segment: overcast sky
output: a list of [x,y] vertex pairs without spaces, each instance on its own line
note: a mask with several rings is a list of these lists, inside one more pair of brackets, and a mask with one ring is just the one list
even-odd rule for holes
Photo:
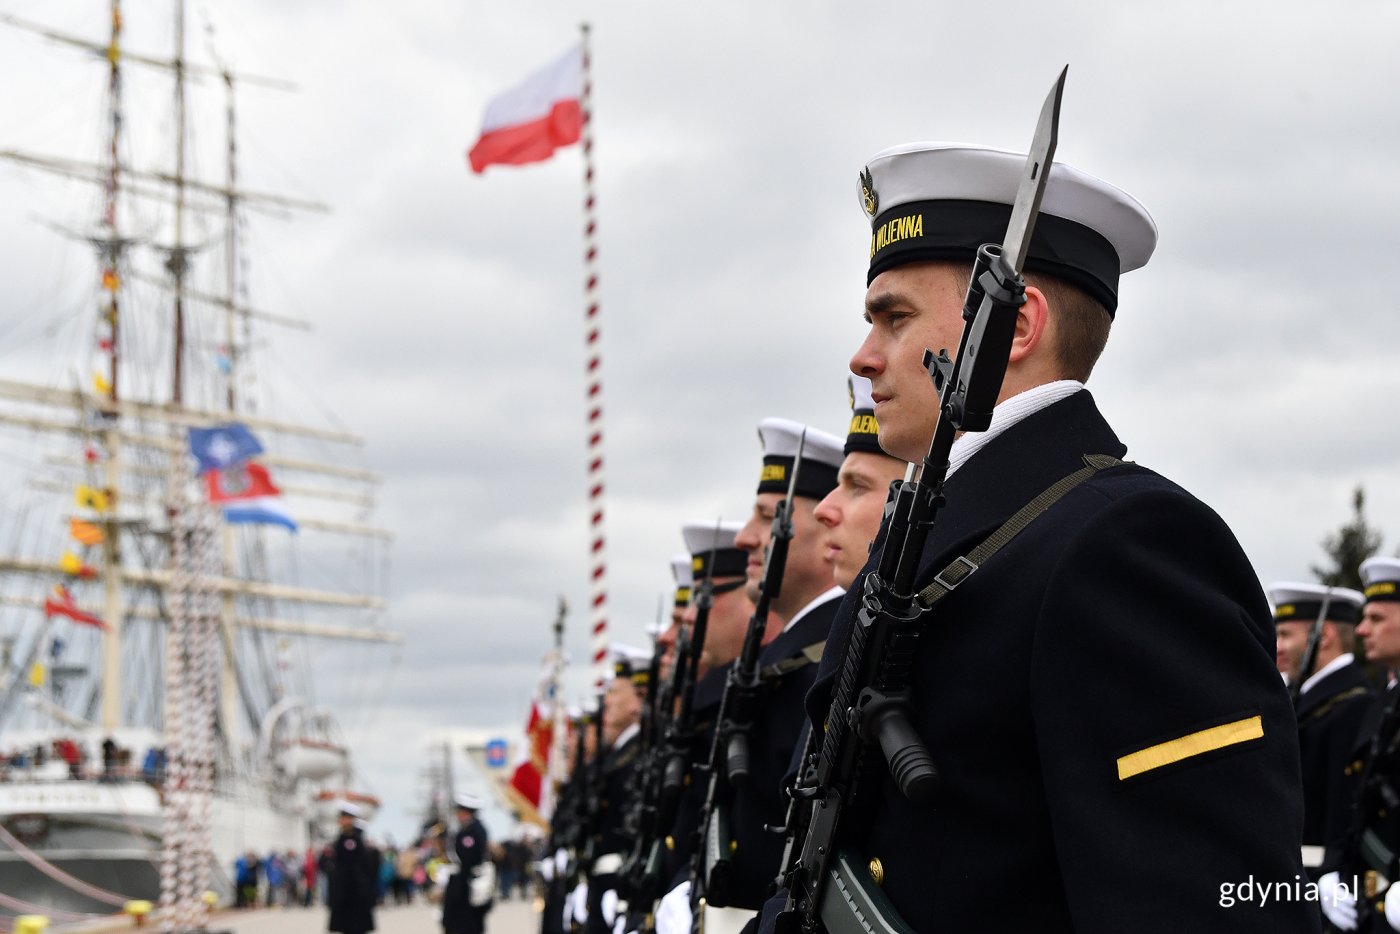
[[[470,174],[464,160],[487,100],[576,42],[581,17],[593,22],[608,501],[610,624],[617,638],[639,644],[664,592],[683,521],[746,514],[760,462],[755,423],[778,414],[840,434],[846,422],[845,364],[859,340],[869,229],[856,200],[856,174],[874,151],[914,139],[960,140],[1024,149],[1052,77],[1069,62],[1057,158],[1115,182],[1147,205],[1162,232],[1152,263],[1124,278],[1113,336],[1089,387],[1135,458],[1183,484],[1227,518],[1264,581],[1309,578],[1323,537],[1349,518],[1351,491],[1361,483],[1388,554],[1400,546],[1400,442],[1393,424],[1400,387],[1400,308],[1390,280],[1396,243],[1400,7],[1384,2],[877,4],[486,3],[250,0],[190,6],[191,57],[206,60],[205,23],[234,67],[294,82],[297,94],[246,87],[239,93],[240,172],[249,186],[328,203],[332,211],[250,226],[248,268],[254,304],[315,321],[315,334],[261,330],[256,354],[264,414],[344,427],[365,437],[364,449],[339,456],[383,474],[375,523],[394,530],[386,624],[405,635],[403,650],[367,649],[317,679],[321,698],[342,710],[368,784],[388,800],[385,827],[408,826],[427,730],[516,724],[524,715],[559,593],[569,598],[573,657],[586,656],[587,544],[583,415],[581,151],[573,147],[546,164]],[[38,218],[78,225],[91,214],[93,192],[6,165],[0,173],[0,375],[63,385],[83,363],[91,314],[91,266]],[[42,39],[0,28],[0,147],[98,155],[104,69]],[[0,10],[95,38],[105,37],[105,4],[2,0]],[[127,9],[130,49],[166,54],[172,33],[164,5],[147,1]],[[222,145],[222,99],[209,89],[190,92],[205,138]],[[152,79],[131,79],[147,108],[128,117],[169,127],[170,106]],[[208,155],[198,167],[221,179],[223,163]]]

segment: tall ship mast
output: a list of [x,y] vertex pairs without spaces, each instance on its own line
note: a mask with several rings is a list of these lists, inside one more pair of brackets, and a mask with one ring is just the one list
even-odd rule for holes
[[[174,0],[172,51],[166,56],[129,51],[120,1],[93,14],[108,34],[97,40],[0,13],[0,26],[90,71],[103,102],[99,159],[22,148],[21,140],[0,139],[0,169],[53,180],[90,196],[91,215],[46,220],[35,231],[87,256],[66,266],[65,279],[88,282],[69,307],[33,307],[24,378],[14,378],[0,337],[0,524],[0,916],[43,912],[60,922],[115,912],[131,899],[153,900],[160,894],[169,714],[189,717],[188,701],[207,706],[212,729],[208,823],[196,845],[208,853],[210,886],[227,898],[235,857],[298,854],[327,834],[338,801],[375,802],[355,771],[342,715],[317,701],[318,658],[341,662],[402,640],[386,623],[389,532],[373,524],[378,476],[355,463],[363,440],[335,424],[308,424],[279,410],[287,395],[268,366],[267,342],[308,324],[296,316],[253,308],[249,274],[257,260],[245,247],[255,217],[325,210],[314,202],[241,188],[235,102],[243,85],[284,88],[282,83],[186,60],[184,0]],[[199,577],[215,608],[206,655],[216,669],[209,694],[171,695],[167,636],[182,607],[177,521],[191,507],[215,517],[210,564]],[[195,474],[189,433],[235,424],[262,448],[251,462],[280,489],[277,516],[260,516],[223,480]],[[221,146],[193,131],[191,87],[207,98],[217,91]],[[202,174],[200,162],[221,163],[221,179]],[[40,348],[53,355],[46,367],[31,363]]]

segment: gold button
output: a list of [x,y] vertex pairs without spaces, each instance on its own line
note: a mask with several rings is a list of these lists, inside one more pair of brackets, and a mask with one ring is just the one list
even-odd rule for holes
[[876,885],[882,885],[884,878],[884,871],[882,863],[879,858],[871,858],[869,865],[869,870],[872,878]]
[[731,840],[729,848],[731,855],[737,851],[737,840]]
[[665,843],[666,847],[669,851],[675,851],[675,841],[673,836],[667,835],[665,839]]

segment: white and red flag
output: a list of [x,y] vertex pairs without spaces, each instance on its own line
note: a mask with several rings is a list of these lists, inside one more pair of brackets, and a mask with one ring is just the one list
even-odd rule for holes
[[556,149],[579,142],[582,133],[583,50],[581,44],[572,47],[561,57],[533,73],[521,83],[497,96],[487,105],[480,137],[468,152],[471,169],[478,174],[492,164],[520,165],[547,160]]

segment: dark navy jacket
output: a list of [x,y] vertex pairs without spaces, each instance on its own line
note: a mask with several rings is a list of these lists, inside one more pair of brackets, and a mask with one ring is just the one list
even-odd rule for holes
[[[1274,628],[1257,576],[1228,528],[1216,514],[1179,487],[1143,467],[1128,464],[1103,471],[1064,497],[925,616],[912,689],[914,723],[942,771],[942,787],[934,805],[916,805],[903,798],[886,773],[866,820],[848,828],[849,842],[884,865],[883,891],[914,930],[1001,932],[1305,932],[1319,929],[1317,904],[1297,901],[1228,901],[1226,887],[1255,882],[1293,884],[1300,875],[1301,791],[1297,728],[1289,698],[1274,665]],[[1084,390],[1025,418],[990,441],[955,472],[923,557],[920,586],[1057,480],[1081,467],[1083,454],[1125,455],[1125,450]],[[858,581],[839,612],[809,708],[819,731],[863,580]]]

